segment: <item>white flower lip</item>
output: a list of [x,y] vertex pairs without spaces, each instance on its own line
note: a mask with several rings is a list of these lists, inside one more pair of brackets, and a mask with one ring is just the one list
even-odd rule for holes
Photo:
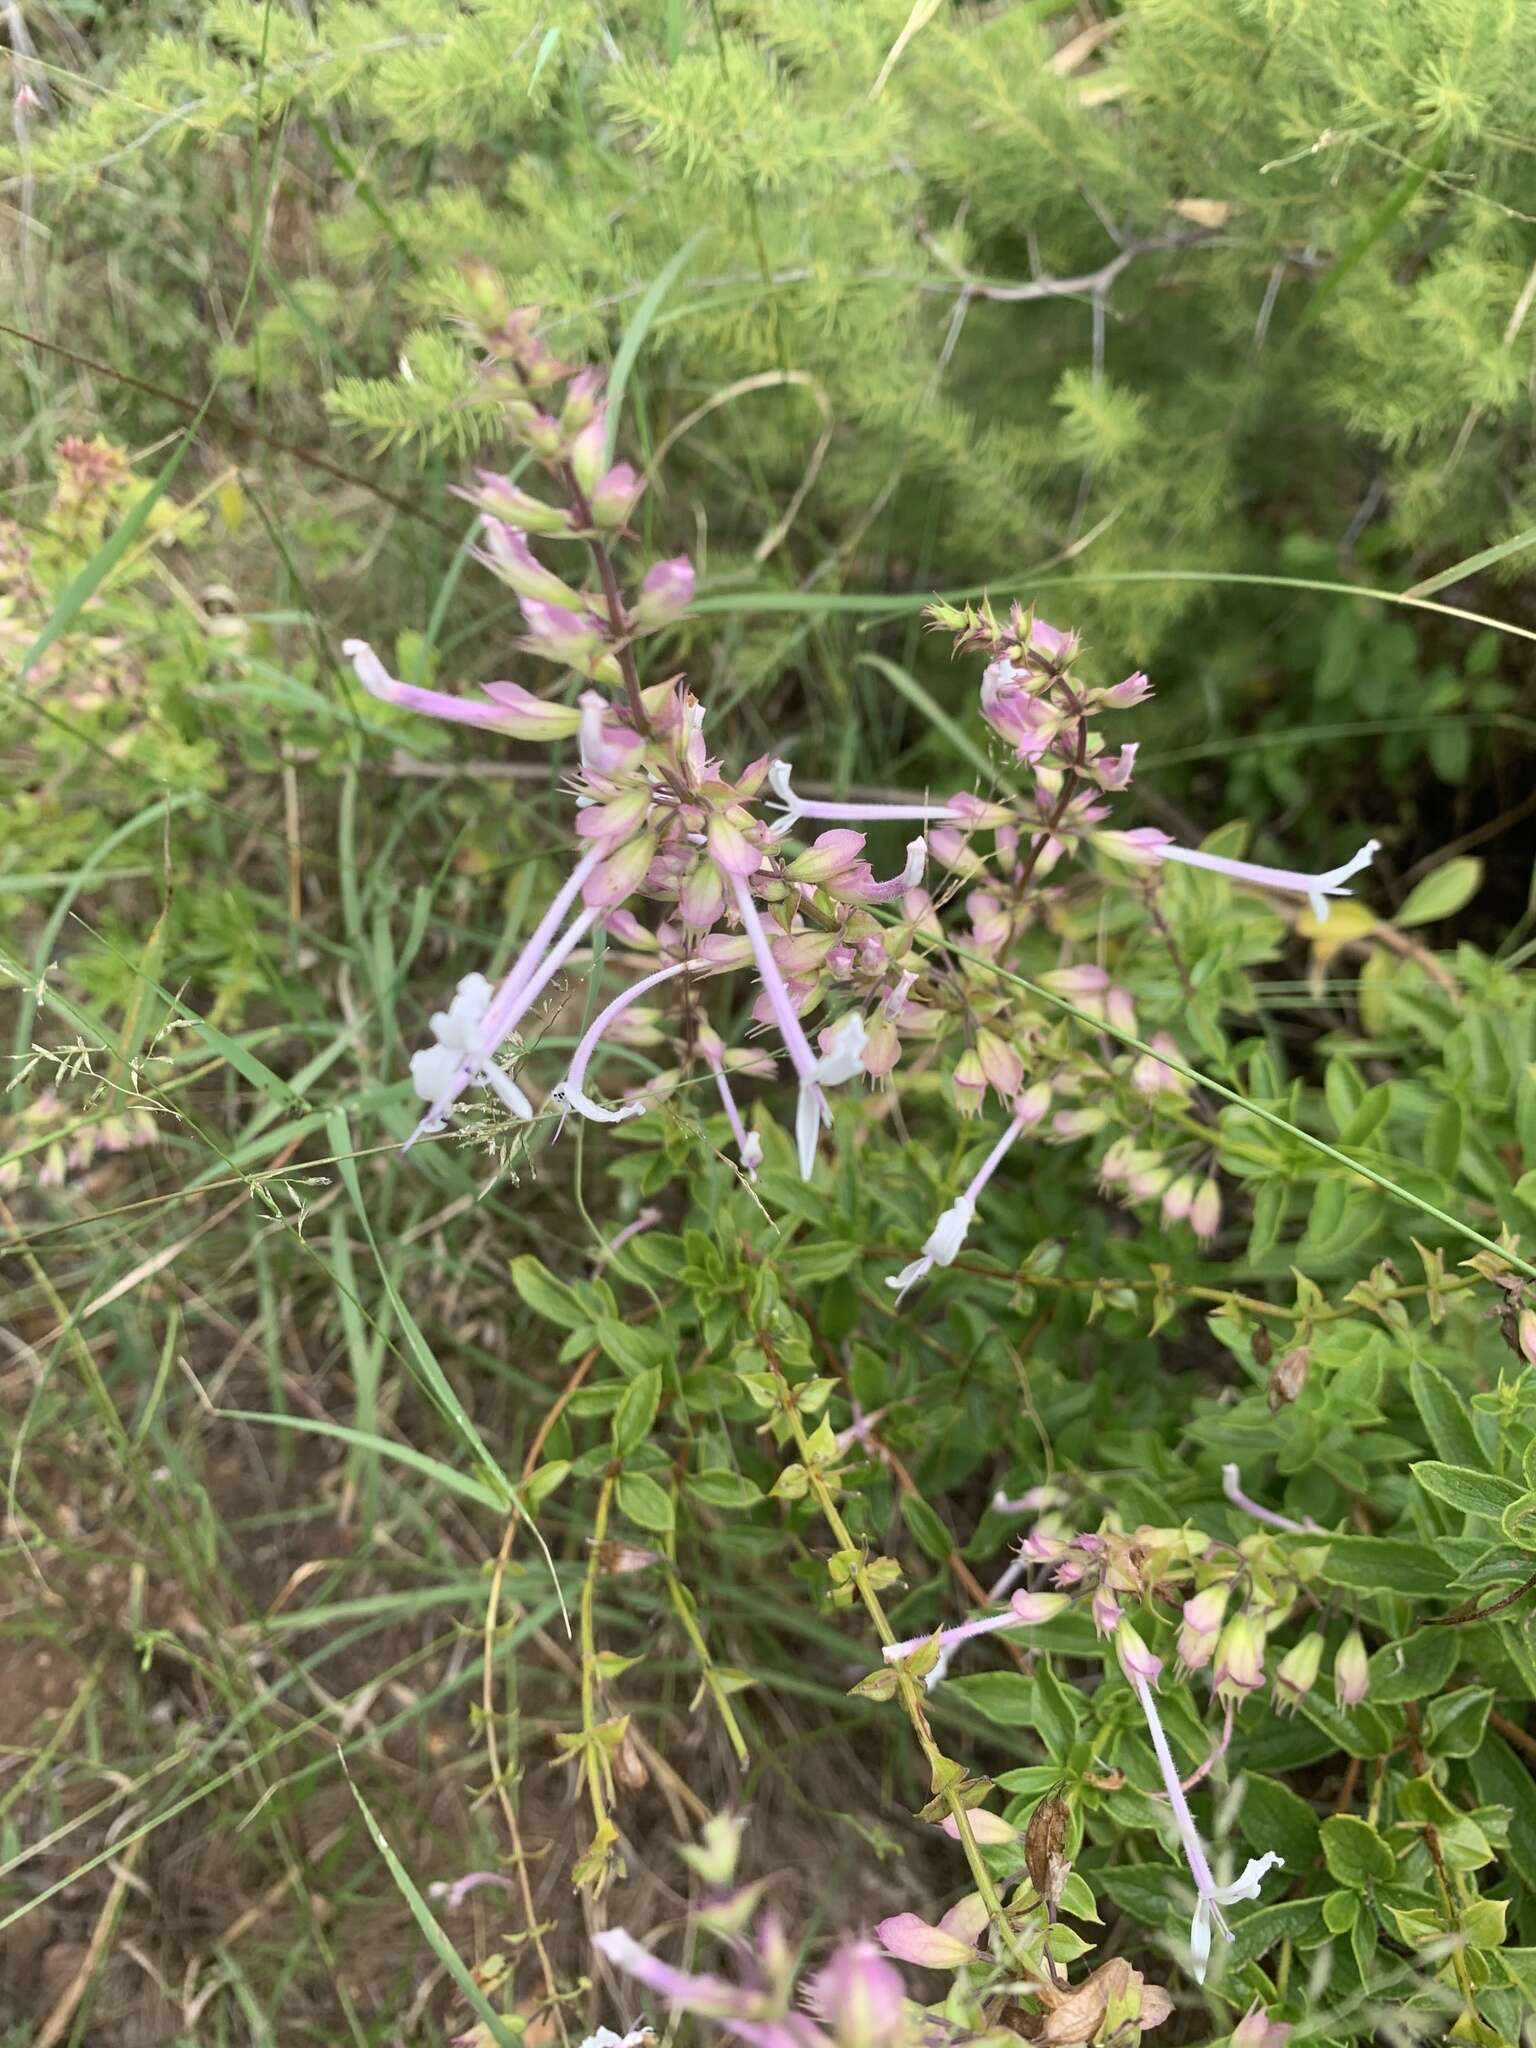
[[[435,1043],[416,1052],[410,1059],[410,1071],[417,1095],[431,1104],[450,1088],[466,1056],[477,1052],[480,1029],[492,1001],[492,986],[482,974],[474,973],[461,978],[447,1010],[434,1013],[430,1021]],[[513,1116],[524,1122],[533,1119],[533,1109],[526,1096],[489,1056],[470,1076],[473,1083],[491,1087]]]

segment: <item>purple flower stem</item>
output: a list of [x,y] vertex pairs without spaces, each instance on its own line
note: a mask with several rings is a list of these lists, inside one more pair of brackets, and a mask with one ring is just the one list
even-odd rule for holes
[[1320,1533],[1318,1524],[1311,1520],[1297,1521],[1265,1507],[1247,1495],[1242,1489],[1239,1468],[1236,1463],[1226,1463],[1222,1469],[1222,1483],[1224,1495],[1232,1504],[1258,1521],[1294,1534]]
[[506,712],[490,701],[458,698],[439,691],[410,685],[391,677],[368,642],[354,639],[342,642],[342,651],[351,661],[360,684],[376,699],[444,720],[484,727],[495,727],[505,723]]
[[764,991],[767,996],[787,1052],[802,1086],[812,1084],[817,1060],[791,1002],[748,883],[743,877],[732,874],[730,881],[743,926],[751,945]]
[[[613,1022],[629,1006],[653,989],[703,963],[692,958],[663,966],[626,988],[598,1013],[577,1045],[570,1067],[560,1086],[561,1099],[582,1114],[591,1116],[600,1106],[586,1102],[583,1085],[588,1065],[599,1043]],[[644,1105],[630,1105],[620,1111],[601,1111],[595,1118],[600,1121],[620,1120],[643,1112]]]
[[[938,1644],[941,1654],[964,1641],[1005,1628],[1024,1626],[1017,1614],[1009,1609],[999,1614],[977,1618],[938,1632]],[[921,1648],[933,1638],[932,1632],[886,1646],[883,1653],[886,1662],[897,1662]]]
[[[401,1151],[408,1151],[424,1133],[436,1127],[445,1113],[538,998],[601,913],[589,907],[577,916],[559,941],[547,951],[510,999],[502,991],[481,1027],[481,1045],[462,1062],[450,1082],[415,1129]],[[499,1006],[503,1012],[491,1036],[491,1016]]]
[[795,798],[794,802],[794,816],[825,822],[874,823],[893,821],[921,822],[926,821],[966,823],[966,813],[944,804],[893,804],[849,803]]
[[1149,1732],[1185,1855],[1198,1892],[1207,1899],[1215,1892],[1215,1883],[1160,1718],[1153,1693],[1145,1679],[1133,1678],[1132,1684],[1147,1720]]

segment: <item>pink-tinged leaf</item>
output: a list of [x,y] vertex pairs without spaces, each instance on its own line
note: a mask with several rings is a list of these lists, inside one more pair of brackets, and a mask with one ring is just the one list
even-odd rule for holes
[[[978,1843],[985,1846],[1000,1846],[1019,1840],[1019,1832],[1002,1817],[984,1808],[975,1808],[970,1811],[968,1816],[972,1833]],[[958,1823],[954,1815],[947,1815],[940,1823],[942,1830],[954,1840],[960,1840]]]
[[978,1892],[964,1895],[940,1920],[939,1927],[941,1931],[974,1947],[978,1947],[989,1923],[988,1909]]
[[953,1969],[977,1960],[979,1954],[974,1945],[939,1927],[930,1926],[914,1913],[908,1912],[891,1917],[879,1923],[875,1931],[886,1952],[902,1961],[928,1968]]

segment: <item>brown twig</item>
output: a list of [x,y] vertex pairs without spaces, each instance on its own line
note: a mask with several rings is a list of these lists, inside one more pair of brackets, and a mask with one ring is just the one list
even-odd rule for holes
[[398,496],[373,481],[236,416],[212,397],[196,402],[53,341],[0,320],[0,332],[173,407],[188,417],[204,414],[239,435],[243,435],[340,481],[361,489],[405,515],[430,526],[455,542],[459,533],[410,500]]
[[1002,303],[1026,303],[1061,297],[1104,297],[1122,273],[1143,256],[1155,252],[1180,250],[1208,243],[1216,237],[1216,229],[1201,229],[1169,233],[1129,243],[1098,270],[1069,278],[1045,276],[1019,284],[991,283],[975,277],[946,254],[926,228],[919,227],[917,241],[974,296]]
[[1536,1587],[1536,1573],[1532,1573],[1515,1591],[1486,1606],[1478,1606],[1476,1599],[1449,1614],[1429,1619],[1425,1625],[1434,1626],[1454,1625],[1459,1626],[1477,1622],[1511,1607]]

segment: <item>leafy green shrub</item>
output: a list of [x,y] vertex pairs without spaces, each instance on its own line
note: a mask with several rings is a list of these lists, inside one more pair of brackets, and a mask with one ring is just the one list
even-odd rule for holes
[[[1432,0],[1384,11],[1146,1],[1088,22],[1062,9],[865,5],[344,7],[307,15],[230,2],[152,43],[121,30],[113,88],[27,131],[26,175],[54,204],[60,274],[86,282],[110,217],[147,310],[142,356],[109,293],[74,290],[69,343],[188,399],[216,372],[221,414],[311,458],[310,483],[220,472],[163,497],[83,611],[71,603],[145,488],[111,448],[62,450],[47,511],[5,534],[0,634],[22,675],[4,882],[28,907],[3,960],[19,1006],[0,1193],[41,1215],[21,1308],[52,1345],[77,1274],[52,1243],[103,1247],[79,1314],[110,1315],[112,1390],[193,1499],[197,1406],[162,1440],[181,1316],[145,1285],[169,1270],[223,1360],[259,1356],[267,1439],[321,1441],[366,1525],[387,1483],[423,1556],[409,1590],[484,1629],[488,1784],[512,1811],[493,1683],[503,1581],[442,1546],[447,1507],[549,1545],[518,1598],[569,1606],[577,1643],[525,1748],[564,1762],[584,1819],[557,1871],[636,1929],[647,1770],[719,1807],[777,1751],[876,1761],[878,1792],[815,1815],[816,1837],[901,1845],[890,1951],[957,1971],[940,2019],[975,2033],[1122,2042],[1176,2001],[1187,2039],[1520,2038],[1536,1993],[1532,1572],[1536,1000],[1507,920],[1525,878],[1433,856],[1426,802],[1479,827],[1488,730],[1520,731],[1509,632],[1349,598],[1358,568],[1391,585],[1487,547],[1512,577],[1528,515],[1528,18],[1494,0]],[[729,912],[738,853],[620,874],[665,909],[587,927],[460,1136],[398,1149],[461,1071],[493,989],[566,871],[584,685],[616,691],[585,736],[596,754],[701,701],[726,764],[706,804],[759,856],[792,1017],[835,1121],[815,1169],[764,1057],[794,1033],[683,975],[614,1015],[602,1003]],[[562,355],[605,354],[647,480],[599,607],[583,547],[489,481],[461,546],[433,488],[473,453],[578,463],[574,417],[547,443],[479,350],[498,277],[545,305]],[[1157,647],[1148,736],[1199,727],[1175,855],[1075,816],[1054,864],[1018,849],[1090,783],[1125,810],[1134,699],[1083,707]],[[580,1998],[592,1959],[578,1913],[542,1939],[512,1818],[512,1930],[468,1987],[489,2035]],[[1242,869],[1249,853],[1327,873],[1370,832],[1428,872],[1324,905]],[[766,837],[752,757],[795,753],[785,824],[857,806],[869,849]],[[577,740],[548,767],[464,747],[414,715],[424,693],[480,720]],[[249,1196],[250,1243],[207,1263],[157,1221],[218,1184]],[[751,2007],[682,1989],[698,2018],[781,2024],[795,1973],[762,1929]],[[207,261],[240,317],[210,342],[178,257],[214,210],[236,228]],[[466,696],[459,677],[504,674],[508,622],[561,679],[556,696]],[[388,484],[314,469],[320,406],[390,459]],[[901,869],[902,790],[931,812],[929,899],[870,891]],[[329,1399],[292,1411],[283,1347],[313,1326]],[[1066,652],[1027,614],[966,603],[984,580],[1084,629]],[[1235,1879],[1231,1933],[1197,1987],[1190,1936]],[[293,162],[308,188],[278,256],[259,232]],[[475,536],[516,595],[577,616],[521,611],[466,567]],[[566,1113],[650,1110],[543,1151]],[[143,391],[121,403],[148,438],[186,415]],[[625,623],[648,562],[663,571],[642,639]],[[383,650],[343,675],[341,611]],[[534,533],[495,561],[483,510]],[[959,658],[917,632],[933,589]],[[599,1025],[604,1087],[569,1071]],[[1179,1826],[1159,1743],[1192,1786]],[[363,1805],[390,1878],[413,1881]]]

